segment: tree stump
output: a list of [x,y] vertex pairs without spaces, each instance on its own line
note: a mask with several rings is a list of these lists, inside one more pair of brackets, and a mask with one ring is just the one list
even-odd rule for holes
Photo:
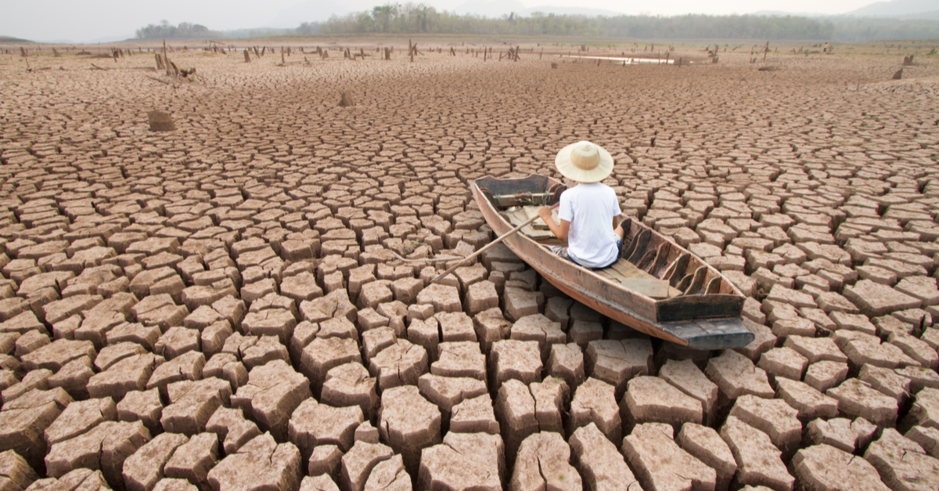
[[172,117],[169,113],[155,110],[148,112],[148,119],[151,131],[161,132],[168,131],[172,131],[176,130]]
[[913,64],[913,55],[909,55],[911,56],[905,56],[903,62],[903,66],[912,66]]
[[340,107],[350,107],[355,105],[353,94],[352,90],[347,90],[341,93],[341,98],[339,104]]
[[157,70],[165,70],[165,65],[161,55],[158,53],[156,53],[155,56]]
[[896,72],[895,73],[892,78],[894,80],[900,80],[902,79],[903,69],[903,67]]
[[250,58],[250,54],[248,50],[246,48],[243,53],[245,63],[250,63],[251,59]]

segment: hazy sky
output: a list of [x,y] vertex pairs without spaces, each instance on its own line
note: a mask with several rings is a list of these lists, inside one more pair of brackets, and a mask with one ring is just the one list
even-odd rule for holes
[[[221,30],[268,26],[280,11],[300,3],[313,2],[330,2],[359,10],[386,3],[386,0],[165,0],[158,1],[120,0],[0,0],[0,34],[40,41],[67,40],[75,42],[86,42],[120,36],[131,37],[138,28],[165,19],[172,23],[187,22],[202,24],[212,29]],[[593,8],[632,14],[644,13],[668,15],[691,13],[717,14],[748,13],[765,10],[835,14],[851,11],[874,2],[876,0],[830,0],[823,2],[816,0],[726,0],[720,1],[678,0],[518,0],[526,7],[545,5]],[[428,4],[443,9],[452,9],[467,0],[423,0]],[[297,19],[297,25],[303,21],[313,19]]]

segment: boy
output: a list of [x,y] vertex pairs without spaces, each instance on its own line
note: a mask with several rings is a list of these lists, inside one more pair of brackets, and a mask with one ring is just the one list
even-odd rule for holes
[[558,170],[563,176],[578,184],[561,194],[559,212],[560,226],[551,219],[551,208],[541,207],[537,213],[547,224],[553,234],[560,239],[569,242],[567,247],[551,246],[552,252],[576,264],[592,269],[602,269],[613,265],[619,258],[622,247],[624,232],[617,220],[621,213],[618,201],[612,188],[601,183],[612,172],[613,160],[609,152],[591,142],[583,141],[566,146],[557,154],[555,163]]

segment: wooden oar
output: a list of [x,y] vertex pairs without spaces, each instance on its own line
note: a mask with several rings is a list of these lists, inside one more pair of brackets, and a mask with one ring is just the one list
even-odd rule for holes
[[434,278],[430,283],[434,283],[450,274],[463,264],[479,255],[489,249],[500,243],[526,226],[540,218],[540,215],[535,215],[520,225],[502,235],[489,244],[472,254],[463,258],[455,265],[443,273]]

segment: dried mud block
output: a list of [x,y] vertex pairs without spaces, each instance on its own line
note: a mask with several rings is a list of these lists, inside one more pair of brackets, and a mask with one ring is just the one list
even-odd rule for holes
[[91,399],[83,401],[77,401],[70,403],[45,431],[44,435],[46,443],[50,445],[73,438],[86,432],[105,421],[114,421],[117,417],[116,404],[109,398]]
[[809,363],[808,359],[796,351],[787,347],[775,348],[763,353],[761,356],[757,366],[765,371],[771,377],[776,380],[778,376],[794,380],[801,380],[803,374]]
[[220,406],[229,404],[231,397],[231,388],[229,382],[216,378],[209,378],[196,381],[182,381],[171,384],[166,388],[170,404],[163,408],[160,420],[161,425],[165,431],[193,435],[204,431],[207,423],[213,414]]
[[310,398],[305,400],[293,411],[288,426],[288,439],[299,448],[304,459],[308,460],[314,449],[318,445],[336,445],[343,451],[347,451],[352,447],[357,428],[365,421],[361,408],[357,406],[341,407],[333,407],[319,403],[314,399]]
[[939,488],[939,460],[926,455],[923,449],[916,442],[904,437],[894,429],[888,428],[883,430],[880,438],[872,443],[864,454],[864,458],[873,465],[886,485],[892,490],[930,490]]
[[852,370],[856,372],[866,365],[890,369],[907,366],[918,365],[916,361],[904,354],[900,348],[890,343],[882,343],[878,337],[852,331],[839,331],[835,333],[834,339],[848,359]]
[[163,358],[158,356],[147,353],[148,354],[136,354],[123,359],[111,365],[104,371],[93,375],[87,385],[88,394],[94,398],[110,397],[119,402],[127,392],[144,390],[154,370],[163,362]]
[[100,470],[93,470],[85,468],[78,468],[58,478],[48,478],[39,480],[33,483],[28,489],[31,491],[75,490],[92,491],[110,491],[111,489]]
[[371,376],[377,378],[381,390],[404,385],[416,385],[419,377],[428,370],[428,357],[427,352],[422,346],[413,344],[405,339],[398,339],[394,344],[384,349],[369,361],[369,372]]
[[584,481],[585,489],[592,491],[602,491],[622,489],[630,489],[637,481],[614,444],[594,424],[590,423],[577,429],[570,437],[570,445],[573,452],[576,467]]
[[434,490],[439,489],[474,489],[482,491],[494,491],[503,489],[501,484],[506,472],[502,440],[500,436],[481,433],[448,433],[441,444],[426,448],[422,451],[420,468],[418,476],[418,489]]
[[39,369],[46,369],[57,371],[66,364],[77,359],[85,357],[94,360],[98,353],[90,341],[58,339],[20,358],[24,368],[28,371]]
[[154,389],[146,391],[134,391],[127,393],[123,399],[116,405],[117,415],[118,420],[127,422],[140,421],[145,425],[152,434],[156,433],[161,428],[160,423],[163,407],[158,390]]
[[281,361],[288,364],[290,360],[287,349],[279,340],[277,336],[273,335],[263,335],[256,342],[248,346],[242,345],[242,361],[247,369],[250,369],[276,361]]
[[184,479],[170,478],[163,478],[154,486],[153,491],[199,491],[199,488]]
[[585,369],[583,353],[580,347],[575,343],[569,343],[567,344],[554,344],[550,346],[550,354],[548,358],[548,375],[562,379],[567,383],[568,387],[573,388],[579,387],[583,382],[585,378]]
[[676,439],[682,449],[716,471],[717,479],[715,489],[720,490],[727,490],[737,470],[737,465],[731,450],[714,429],[692,423],[688,423],[683,425],[681,430]]
[[214,412],[212,416],[206,424],[206,431],[215,433],[220,441],[226,454],[233,454],[240,448],[249,441],[260,435],[260,431],[255,423],[244,418],[242,410],[237,408],[231,409],[224,407],[220,407]]
[[286,278],[281,282],[280,289],[281,294],[299,302],[311,300],[321,297],[323,293],[322,289],[318,286],[314,275],[307,272]]
[[299,489],[302,472],[300,453],[292,443],[277,444],[269,432],[256,437],[242,446],[236,453],[228,455],[208,472],[208,481],[213,491],[234,491],[248,489],[262,489],[282,491],[293,491]]
[[706,375],[720,388],[719,405],[729,405],[739,397],[747,394],[769,399],[775,397],[775,392],[769,384],[766,372],[762,369],[757,367],[747,358],[732,350],[725,350],[719,357],[710,359],[706,368]]
[[852,420],[845,418],[833,418],[828,420],[818,419],[813,420],[807,425],[805,440],[810,443],[831,446],[852,454],[862,446],[862,440],[865,436],[867,428],[877,429],[864,419]]
[[529,390],[535,400],[535,412],[540,431],[555,431],[563,434],[562,412],[570,399],[569,389],[563,380],[549,377],[542,382],[535,382],[529,385]]
[[96,369],[100,371],[105,371],[113,365],[123,360],[134,357],[136,355],[142,355],[147,354],[146,349],[135,343],[123,342],[107,346],[101,350],[95,358],[94,363]]
[[785,454],[794,451],[797,447],[801,439],[802,425],[797,417],[798,411],[787,404],[783,399],[764,399],[751,395],[744,395],[737,399],[729,415],[738,419],[744,423],[761,431],[769,436],[771,442]]
[[151,491],[159,480],[164,477],[164,466],[170,459],[177,448],[189,441],[186,436],[172,433],[164,433],[157,436],[142,446],[132,455],[125,460],[122,473],[126,491]]
[[23,356],[44,346],[50,344],[49,336],[37,330],[32,330],[20,336],[14,343],[15,349],[14,356],[21,358]]
[[837,387],[826,391],[826,395],[838,401],[838,407],[841,415],[853,418],[863,418],[878,426],[886,426],[891,427],[895,425],[898,412],[898,405],[897,400],[871,388],[859,380],[853,378],[847,380]]
[[364,488],[365,491],[380,491],[384,490],[393,491],[412,491],[411,479],[405,470],[403,464],[403,460],[401,455],[395,455],[390,459],[380,462],[372,469]]
[[535,292],[513,287],[507,285],[502,295],[502,307],[505,313],[508,318],[517,321],[527,316],[539,314],[543,310],[544,302],[544,294],[540,292]]
[[744,423],[735,417],[730,416],[720,430],[721,437],[730,447],[738,466],[738,472],[734,482],[743,485],[764,486],[777,491],[792,491],[794,483],[794,479],[788,472],[780,456],[781,452],[773,445],[768,435]]
[[431,364],[430,370],[431,374],[447,377],[469,377],[486,382],[486,357],[481,353],[479,343],[473,342],[446,342],[438,344],[438,359]]
[[550,351],[550,345],[567,342],[567,336],[560,328],[560,323],[555,322],[540,314],[533,314],[519,318],[511,328],[510,335],[511,339],[523,341],[534,341],[538,342],[543,362],[547,361]]
[[708,423],[714,419],[718,400],[719,389],[717,385],[710,381],[704,373],[696,366],[692,360],[669,360],[659,369],[659,377],[685,393],[701,402],[704,419],[704,423]]
[[816,389],[802,382],[782,378],[777,380],[777,395],[798,412],[797,417],[804,423],[820,417],[825,419],[837,417],[838,413],[838,402],[832,398],[825,395]]
[[336,367],[353,362],[361,364],[362,360],[358,345],[354,339],[332,338],[321,338],[317,337],[304,348],[301,357],[301,370],[308,378],[313,387],[314,394],[320,392],[328,372]]
[[373,426],[369,421],[365,421],[356,427],[354,434],[354,441],[364,441],[368,443],[379,443],[380,439],[378,429]]
[[171,115],[167,112],[158,111],[154,110],[147,113],[150,130],[156,132],[175,131],[176,127],[174,123]]
[[446,429],[449,425],[450,416],[455,405],[459,404],[466,399],[477,397],[487,393],[486,383],[477,379],[466,377],[446,377],[430,374],[424,374],[419,378],[418,383],[420,394],[439,408],[442,415],[442,427]]
[[473,317],[473,322],[482,351],[488,353],[491,349],[493,343],[508,337],[512,323],[506,320],[498,308],[493,308],[482,312]]
[[349,452],[342,456],[340,486],[345,491],[364,491],[369,476],[374,468],[381,462],[391,459],[395,452],[389,447],[382,444],[370,444],[358,440]]
[[340,491],[338,487],[330,476],[326,474],[315,475],[315,477],[309,476],[304,477],[300,485],[300,491]]
[[292,413],[302,401],[312,396],[307,378],[301,374],[296,372],[284,361],[278,360],[252,369],[249,374],[249,380],[247,384],[239,388],[232,398],[232,404],[251,414],[262,430],[271,432],[280,441],[286,441],[288,422]]
[[592,341],[588,345],[586,352],[586,361],[587,375],[599,379],[612,385],[616,388],[616,396],[619,401],[626,390],[628,381],[637,375],[647,375],[651,373],[653,352],[651,340],[642,338]]
[[460,341],[473,342],[477,341],[472,319],[463,312],[452,313],[448,312],[439,312],[434,315],[434,319],[438,322],[440,338],[440,342],[458,342]]
[[598,429],[612,442],[619,442],[621,438],[622,424],[619,407],[616,402],[615,395],[615,387],[603,381],[591,377],[576,389],[570,406],[569,433],[574,433],[577,428],[592,425]]
[[35,389],[4,405],[0,414],[0,451],[12,450],[25,459],[33,469],[43,470],[43,460],[47,450],[44,432],[72,401],[71,397],[61,388],[44,391]]
[[53,445],[45,459],[47,475],[51,477],[60,477],[73,470],[81,467],[100,470],[111,487],[116,490],[125,489],[122,473],[124,461],[150,440],[149,431],[139,422],[129,423],[108,421],[100,424],[90,431],[80,436]]
[[489,361],[489,375],[491,379],[490,387],[495,389],[501,386],[506,380],[513,379],[519,380],[526,384],[540,380],[543,366],[539,347],[536,341],[502,340],[493,343]]
[[916,394],[916,399],[904,421],[905,427],[918,426],[935,429],[939,429],[939,389],[929,388],[925,388]]
[[[417,304],[432,304],[435,312],[459,312],[463,311],[458,288],[454,286],[444,285],[435,283],[425,287],[417,294],[416,301]],[[390,299],[382,301],[390,301]]]
[[51,371],[43,369],[27,372],[20,382],[13,385],[2,392],[2,399],[3,403],[7,404],[22,395],[34,389],[45,390],[49,388],[48,379],[53,375]]
[[230,353],[217,353],[204,365],[202,374],[204,378],[211,378],[213,377],[226,380],[231,384],[231,390],[235,391],[248,381],[248,372],[244,365],[237,360],[237,357]]
[[939,458],[939,429],[916,426],[908,431],[904,436],[920,445],[928,455],[935,458]]
[[843,489],[849,489],[877,491],[885,491],[889,489],[880,479],[876,469],[864,459],[859,459],[850,453],[828,445],[822,444],[809,447],[798,451],[793,458],[793,468],[801,486],[805,489],[813,489],[823,491]]
[[628,383],[628,388],[621,402],[622,417],[626,426],[630,428],[638,424],[657,422],[669,424],[678,429],[685,422],[691,422],[701,424],[704,416],[702,402],[684,393],[659,377],[641,376],[631,379]]
[[7,491],[23,491],[31,486],[33,482],[37,480],[38,476],[22,457],[12,450],[8,450],[0,454],[0,489]]
[[824,392],[833,387],[838,385],[845,380],[849,372],[849,367],[847,363],[841,363],[829,361],[822,361],[809,365],[804,378],[805,383],[819,391]]
[[504,433],[510,462],[521,442],[530,435],[539,431],[548,431],[561,432],[562,426],[560,411],[566,395],[566,387],[549,379],[543,384],[536,383],[526,386],[520,381],[512,379],[505,382],[499,390],[495,408],[500,427]]
[[385,326],[369,329],[362,333],[362,345],[365,358],[369,360],[382,350],[393,344],[396,340],[395,332],[392,328]]
[[716,482],[716,471],[706,465],[678,446],[672,438],[673,431],[670,425],[657,423],[648,423],[636,426],[630,435],[623,439],[622,452],[626,459],[636,471],[638,480],[644,489],[714,489]]
[[487,280],[473,283],[463,288],[467,290],[465,297],[466,310],[471,315],[475,315],[491,308],[497,308],[499,305],[499,296],[494,283]]
[[316,476],[324,474],[328,475],[335,481],[340,481],[340,466],[343,455],[342,451],[336,445],[319,445],[314,450],[309,459],[308,468],[308,475]]
[[514,491],[534,491],[542,489],[581,491],[583,487],[581,477],[574,467],[570,465],[570,448],[559,433],[546,432],[529,435],[521,444],[518,451],[510,484],[510,488]]
[[422,397],[418,388],[412,384],[384,390],[381,397],[381,408],[379,412],[379,431],[383,441],[387,442],[396,452],[403,455],[405,466],[413,476],[418,472],[421,449],[441,442],[441,412],[436,406]]
[[467,398],[453,406],[450,419],[449,432],[464,433],[486,433],[494,435],[500,435],[500,425],[496,419],[492,401],[488,393],[472,398]]
[[177,449],[163,467],[163,472],[166,477],[184,479],[196,486],[201,490],[206,490],[210,489],[207,478],[208,473],[218,460],[218,436],[214,433],[201,433],[195,435]]
[[910,395],[910,379],[893,370],[867,365],[862,368],[858,376],[859,380],[874,389],[897,400],[898,404],[905,406],[909,399]]
[[844,296],[853,303],[859,307],[864,314],[870,317],[877,317],[897,311],[921,307],[922,300],[912,297],[889,286],[880,284],[866,279],[845,288]]
[[379,405],[379,400],[377,394],[377,379],[370,377],[368,371],[359,363],[352,362],[330,369],[326,376],[326,380],[323,385],[320,402],[336,407],[344,407],[354,405],[358,405],[367,419],[371,418],[376,412]]
[[162,394],[166,394],[166,386],[171,383],[183,380],[197,380],[202,378],[205,361],[204,355],[200,352],[196,351],[189,351],[159,366],[154,370],[147,383],[146,389],[159,388]]

